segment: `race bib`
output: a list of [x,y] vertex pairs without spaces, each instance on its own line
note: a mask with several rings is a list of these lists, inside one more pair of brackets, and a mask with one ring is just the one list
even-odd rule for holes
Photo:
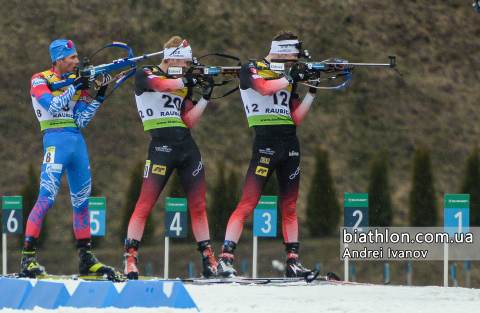
[[147,178],[148,178],[149,171],[151,163],[151,161],[149,160],[147,160],[145,165],[144,172],[144,176],[142,177]]
[[55,161],[55,146],[51,147],[48,147],[46,150],[46,151],[43,162],[44,164],[47,163],[54,163]]

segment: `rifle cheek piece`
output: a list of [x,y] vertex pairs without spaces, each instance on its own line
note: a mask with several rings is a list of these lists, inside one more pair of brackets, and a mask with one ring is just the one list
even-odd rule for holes
[[309,50],[303,50],[305,51],[301,51],[298,55],[298,58],[304,58],[311,59],[311,56],[309,52],[307,51]]

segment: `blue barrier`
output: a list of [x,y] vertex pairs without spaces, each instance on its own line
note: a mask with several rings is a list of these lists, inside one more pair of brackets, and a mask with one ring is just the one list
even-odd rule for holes
[[120,294],[118,292],[112,282],[80,282],[71,297],[64,284],[57,282],[37,281],[35,287],[28,281],[19,279],[1,278],[0,280],[0,309],[6,308],[31,310],[37,306],[46,309],[55,309],[60,306],[80,308],[90,307],[95,308],[103,308],[113,306],[119,308],[142,307],[161,307],[184,308],[198,308],[181,281],[128,281]]
[[0,280],[0,309],[6,308],[19,309],[22,305],[33,288],[31,283],[28,281],[16,279],[2,277]]
[[32,310],[36,306],[47,309],[55,309],[66,304],[70,298],[70,295],[63,283],[42,281],[37,281],[33,289],[29,294],[25,301],[21,307],[21,309],[26,310]]
[[141,307],[161,307],[163,306],[175,308],[198,308],[181,281],[131,281],[133,280],[127,282],[119,295],[114,302],[113,306],[118,308]]
[[65,306],[70,307],[82,308],[86,307],[101,308],[112,306],[112,305],[119,294],[112,282],[88,282],[82,281],[80,283],[71,297],[65,305]]

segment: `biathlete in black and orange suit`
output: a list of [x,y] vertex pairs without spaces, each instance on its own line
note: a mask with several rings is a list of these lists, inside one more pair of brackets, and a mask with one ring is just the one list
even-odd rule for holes
[[[138,279],[137,263],[139,246],[144,230],[146,220],[174,169],[177,169],[181,183],[185,191],[188,209],[191,215],[193,233],[197,241],[202,258],[202,276],[207,277],[216,276],[217,264],[214,258],[211,246],[205,204],[205,197],[206,185],[203,164],[199,149],[191,135],[190,130],[199,119],[207,105],[213,89],[213,79],[206,77],[202,78],[203,97],[195,104],[192,100],[192,88],[199,82],[198,77],[188,72],[192,58],[192,51],[190,46],[178,36],[174,36],[165,44],[164,59],[159,66],[146,66],[138,70],[135,77],[135,94],[138,111],[143,123],[145,131],[149,131],[152,137],[148,152],[148,158],[146,162],[141,193],[128,227],[127,237],[125,242],[124,273],[129,279]],[[180,69],[180,77],[166,75],[169,69]]]
[[[303,267],[298,260],[298,253],[300,245],[298,241],[298,225],[296,211],[296,203],[298,196],[300,177],[300,152],[299,143],[296,133],[296,126],[300,124],[308,111],[315,96],[315,89],[311,87],[301,103],[297,90],[297,82],[306,80],[308,73],[306,69],[302,69],[296,64],[300,47],[296,36],[290,32],[282,32],[273,39],[269,55],[261,62],[254,64],[250,62],[243,64],[240,73],[240,91],[249,125],[254,128],[256,136],[253,145],[253,153],[246,177],[241,200],[228,222],[224,244],[220,255],[218,269],[218,276],[230,277],[237,274],[233,266],[234,252],[243,229],[244,223],[254,210],[260,199],[263,190],[272,174],[275,170],[279,186],[279,207],[282,214],[282,227],[287,256],[285,277],[309,277],[313,272]],[[269,69],[270,62],[277,59],[284,63],[290,74],[283,77]],[[276,79],[265,80],[273,77],[280,77]]]

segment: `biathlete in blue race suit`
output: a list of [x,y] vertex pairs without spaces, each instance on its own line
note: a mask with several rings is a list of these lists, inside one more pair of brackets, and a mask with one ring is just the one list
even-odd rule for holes
[[[96,96],[93,100],[87,95],[90,85],[88,76],[84,77],[69,73],[75,72],[79,61],[75,46],[71,40],[60,39],[53,42],[50,46],[50,54],[53,64],[52,69],[33,75],[31,82],[31,94],[34,111],[40,123],[41,129],[44,133],[44,155],[41,176],[39,196],[30,214],[27,222],[25,244],[23,249],[21,265],[23,274],[30,277],[45,274],[45,268],[36,262],[36,246],[44,217],[57,196],[62,175],[66,171],[70,189],[71,199],[73,207],[73,226],[79,252],[79,274],[86,274],[92,273],[112,276],[116,275],[113,268],[98,262],[91,252],[91,241],[89,212],[88,208],[91,191],[91,173],[89,159],[85,142],[80,129],[86,126],[93,117],[104,99],[107,85],[100,87]],[[76,78],[71,85],[52,91],[52,83],[58,82],[66,78]]]

